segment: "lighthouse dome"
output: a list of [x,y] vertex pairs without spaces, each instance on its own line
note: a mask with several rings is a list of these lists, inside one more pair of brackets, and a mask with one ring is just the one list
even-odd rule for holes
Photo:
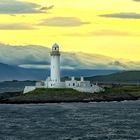
[[58,44],[55,43],[52,47],[51,57],[53,55],[61,56],[60,55],[59,48]]
[[59,50],[59,46],[56,42],[52,47],[53,50]]

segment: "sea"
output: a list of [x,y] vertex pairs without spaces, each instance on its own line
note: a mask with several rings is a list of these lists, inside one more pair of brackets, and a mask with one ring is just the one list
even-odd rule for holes
[[97,140],[119,140],[140,140],[140,101],[124,101],[122,102],[105,102],[95,103],[97,102],[89,103],[62,103],[56,104],[58,103],[38,104],[25,104],[21,105],[1,104],[0,107],[0,140]]
[[4,82],[0,82],[0,94],[6,92],[19,92],[23,91],[25,86],[34,86],[35,84],[35,82],[33,81],[6,81]]

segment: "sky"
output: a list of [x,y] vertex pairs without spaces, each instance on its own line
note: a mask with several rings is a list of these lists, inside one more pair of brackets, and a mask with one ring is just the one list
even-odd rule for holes
[[0,43],[14,45],[41,45],[47,47],[51,47],[54,42],[58,43],[61,47],[61,51],[76,52],[81,52],[94,54],[98,54],[115,58],[119,58],[126,59],[134,61],[140,61],[140,0],[0,0]]

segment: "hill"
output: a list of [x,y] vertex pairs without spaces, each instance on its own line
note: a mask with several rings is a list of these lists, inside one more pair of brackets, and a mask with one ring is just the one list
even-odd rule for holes
[[[0,81],[8,81],[17,80],[21,81],[26,80],[45,80],[50,74],[50,69],[48,68],[44,69],[30,68],[26,69],[28,68],[23,68],[16,66],[0,63]],[[83,76],[88,76],[103,75],[110,74],[118,71],[116,70],[99,70],[83,69],[62,69],[61,71],[61,75],[62,77],[67,76],[78,76],[76,77]]]
[[119,72],[108,75],[100,76],[87,77],[86,80],[89,80],[93,82],[97,81],[100,82],[140,82],[140,71],[121,71],[123,72]]
[[29,69],[21,68],[17,66],[14,66],[6,64],[0,63],[0,81],[5,81],[20,80],[34,80],[39,79],[37,80],[44,79],[44,75],[46,78],[45,74],[46,76],[48,72],[49,74],[49,70],[43,70],[33,69]]

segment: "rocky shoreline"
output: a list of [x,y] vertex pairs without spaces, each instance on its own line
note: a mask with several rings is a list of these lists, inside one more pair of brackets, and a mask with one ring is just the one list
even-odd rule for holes
[[97,102],[111,102],[115,101],[119,102],[124,101],[131,101],[138,100],[140,99],[133,98],[129,99],[131,98],[127,99],[118,99],[112,100],[114,99],[106,100],[99,100],[101,99],[97,100],[99,99],[93,100],[56,100],[58,101],[53,100],[49,101],[50,100],[42,101],[12,101],[6,100],[0,101],[0,104],[37,104],[52,103],[82,103]]

